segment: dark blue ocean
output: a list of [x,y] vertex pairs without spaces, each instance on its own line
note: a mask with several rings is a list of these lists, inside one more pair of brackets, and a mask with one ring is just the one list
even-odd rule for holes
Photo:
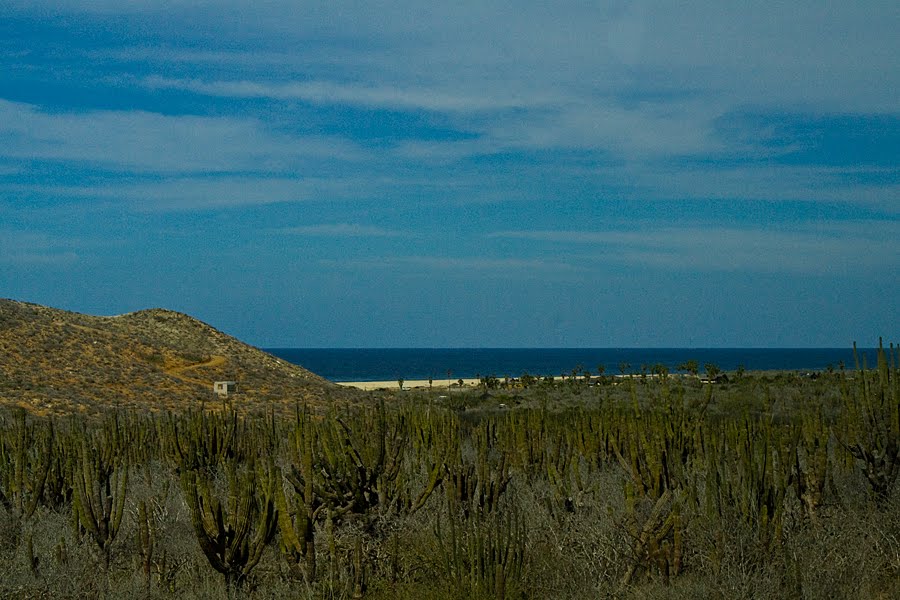
[[[448,370],[452,379],[493,375],[497,377],[517,377],[525,373],[542,376],[567,374],[579,366],[596,375],[599,365],[603,365],[606,374],[619,374],[621,366],[628,365],[625,372],[639,372],[642,366],[664,365],[673,373],[680,364],[695,359],[701,367],[710,362],[726,372],[742,366],[747,370],[825,370],[829,365],[837,369],[842,361],[848,370],[854,366],[852,348],[759,349],[719,348],[605,348],[583,349],[547,348],[519,349],[321,349],[273,348],[266,351],[333,381],[392,381],[402,377],[407,380],[448,379]],[[875,366],[875,349],[860,349],[860,354],[866,354],[869,366]]]

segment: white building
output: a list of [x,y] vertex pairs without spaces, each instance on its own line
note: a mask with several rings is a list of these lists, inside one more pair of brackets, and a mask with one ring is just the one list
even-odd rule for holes
[[214,383],[214,391],[217,395],[226,397],[230,394],[236,393],[237,389],[237,383],[234,381],[218,381]]

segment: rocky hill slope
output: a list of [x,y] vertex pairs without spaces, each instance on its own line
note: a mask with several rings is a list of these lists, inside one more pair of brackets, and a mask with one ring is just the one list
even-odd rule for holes
[[222,400],[213,393],[213,381],[229,380],[238,382],[238,392],[228,399],[236,409],[249,412],[262,412],[273,406],[290,411],[298,402],[316,405],[352,397],[353,393],[292,364],[243,343],[185,314],[155,308],[113,317],[91,316],[0,298],[0,404],[18,405],[38,414],[61,414],[75,412],[97,412],[116,405],[144,410],[182,410],[191,406],[222,404]]

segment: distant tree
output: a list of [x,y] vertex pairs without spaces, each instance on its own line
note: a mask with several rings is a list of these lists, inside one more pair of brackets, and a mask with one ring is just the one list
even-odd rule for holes
[[398,378],[397,382],[400,390],[403,390],[404,381],[406,381],[402,378]]
[[662,381],[668,378],[669,371],[667,367],[661,363],[655,363],[652,368],[652,373],[659,377]]
[[707,363],[704,365],[705,371],[706,369],[707,376],[710,381],[714,380],[717,375],[721,372],[718,366],[712,363]]
[[621,362],[618,364],[618,368],[620,372],[620,374],[624,375],[630,368],[631,366],[629,363],[625,362]]
[[492,375],[488,375],[481,378],[480,379],[481,384],[484,389],[495,389],[499,388],[500,384],[500,380],[496,376]]
[[678,370],[685,371],[689,373],[694,376],[698,375],[699,369],[699,364],[697,360],[691,359],[677,366]]

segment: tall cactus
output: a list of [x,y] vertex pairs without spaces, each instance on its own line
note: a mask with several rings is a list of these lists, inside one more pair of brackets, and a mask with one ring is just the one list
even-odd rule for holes
[[761,552],[766,555],[782,542],[783,522],[786,494],[793,481],[798,438],[790,430],[773,425],[770,420],[759,420],[746,415],[741,422],[736,421],[727,424],[723,431],[709,431],[705,443],[707,447],[706,498],[705,504],[708,517],[717,524],[726,514],[726,507],[734,507],[748,525],[755,530]]
[[389,420],[382,398],[375,414],[348,415],[344,418],[332,414],[316,424],[317,451],[315,456],[316,484],[317,492],[333,517],[339,518],[348,513],[362,514],[377,507],[387,508],[396,498],[397,490],[392,487],[400,472],[407,436],[404,422],[396,418]]
[[415,512],[421,509],[444,479],[447,473],[447,464],[451,457],[457,454],[459,447],[459,423],[457,414],[446,412],[442,413],[420,412],[415,415],[410,427],[411,440],[410,457],[407,466],[410,470],[421,469],[428,473],[424,487],[416,494],[414,499],[410,496],[409,512]]
[[684,492],[675,493],[670,489],[666,489],[655,501],[646,519],[640,524],[636,517],[632,487],[628,486],[626,490],[626,509],[629,531],[632,538],[631,561],[622,578],[623,585],[631,584],[633,577],[641,570],[657,567],[665,582],[672,576],[678,575],[681,569],[682,551],[682,533],[683,529],[680,506],[683,501]]
[[161,430],[158,435],[165,443],[167,454],[179,471],[210,467],[221,463],[227,459],[239,460],[252,452],[246,446],[250,441],[246,434],[246,426],[234,410],[226,410],[220,413],[213,413],[205,411],[190,412],[184,416],[170,416],[158,426]]
[[864,356],[860,366],[855,342],[853,347],[856,366],[857,385],[855,390],[845,389],[845,411],[844,426],[840,436],[841,441],[859,463],[877,501],[884,502],[889,498],[900,473],[900,370],[897,366],[893,343],[890,348],[892,356],[888,357],[880,339],[877,354],[877,368],[874,373],[868,369]]
[[467,516],[473,512],[488,513],[495,511],[511,480],[509,455],[511,451],[498,446],[497,422],[485,421],[477,426],[473,432],[472,441],[474,448],[474,462],[464,458],[461,447],[456,449],[456,454],[448,460],[443,484],[451,510]]
[[72,470],[74,496],[73,501],[73,510],[77,526],[88,533],[100,550],[104,568],[109,568],[111,546],[118,534],[122,519],[128,482],[128,463],[123,459],[117,444],[107,436],[93,436],[91,440],[85,432],[78,442],[77,461]]
[[313,456],[315,441],[315,431],[310,421],[308,413],[304,412],[301,418],[299,414],[292,438],[293,459],[299,463],[291,466],[287,477],[293,488],[293,502],[289,502],[282,481],[281,469],[275,470],[274,498],[278,516],[278,522],[282,552],[291,570],[300,575],[309,583],[315,580],[317,568],[315,542],[315,520],[324,506],[315,489],[315,474],[313,464]]
[[149,590],[151,585],[151,578],[154,555],[157,541],[155,529],[151,515],[152,509],[148,510],[146,500],[141,500],[138,505],[137,521],[138,525],[137,532],[135,537],[137,544],[139,555],[139,562],[144,579],[146,589]]
[[257,469],[251,460],[240,465],[232,460],[225,460],[222,466],[227,486],[224,502],[220,498],[211,475],[199,469],[185,470],[181,476],[181,485],[191,516],[191,520],[195,535],[204,554],[213,568],[224,575],[227,589],[241,585],[260,560],[265,548],[273,539],[276,529],[276,512],[274,503],[275,471],[270,464]]
[[794,443],[795,457],[794,473],[796,494],[801,503],[808,518],[813,521],[817,521],[818,508],[822,505],[825,497],[826,486],[831,477],[831,463],[829,457],[829,441],[831,434],[823,419],[820,407],[814,411],[808,407],[805,414],[801,415]]
[[458,590],[467,592],[470,597],[491,597],[499,600],[522,596],[523,585],[526,574],[526,544],[527,538],[524,524],[516,510],[491,513],[481,513],[471,518],[459,519],[459,515],[449,515],[447,528],[443,527],[439,517],[435,525],[435,534],[438,545],[440,564],[445,574]]
[[0,505],[19,519],[27,519],[31,517],[42,500],[45,486],[53,459],[53,440],[54,434],[52,424],[37,424],[28,422],[24,411],[19,411],[16,417],[14,426],[0,435]]

